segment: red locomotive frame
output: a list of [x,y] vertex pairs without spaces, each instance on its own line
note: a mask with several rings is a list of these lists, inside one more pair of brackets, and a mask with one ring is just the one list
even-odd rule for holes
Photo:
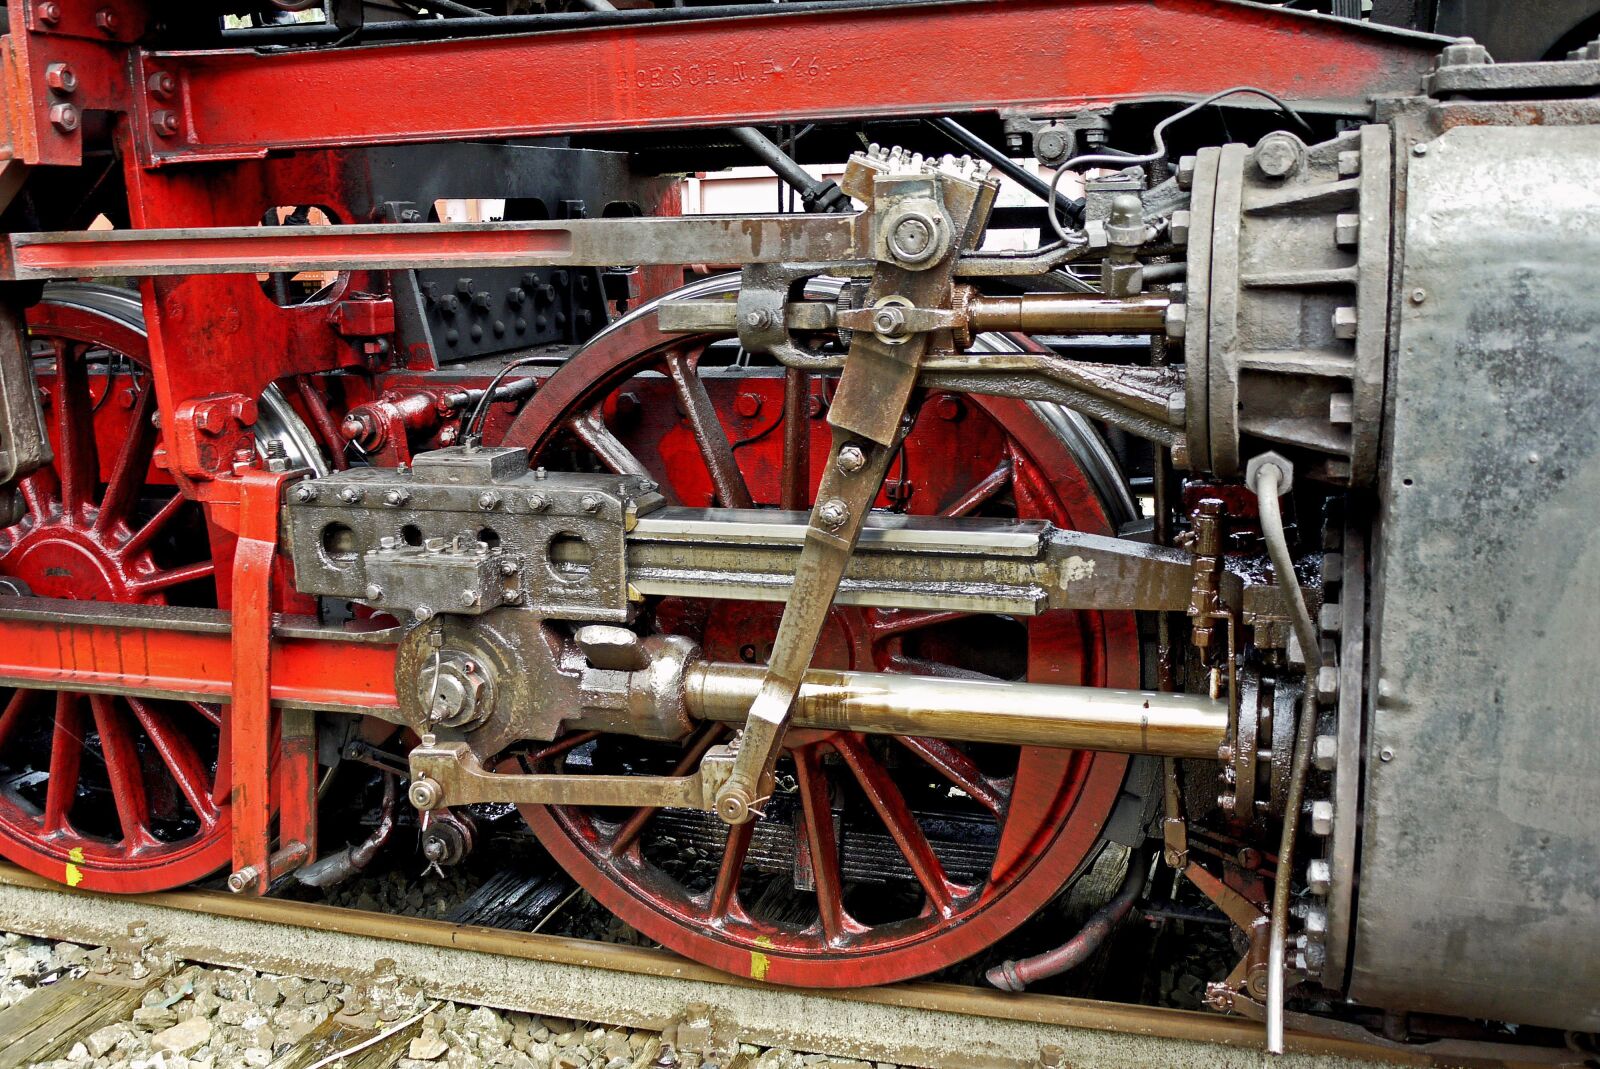
[[[1437,53],[1437,39],[1213,0],[994,0],[845,7],[827,16],[783,13],[271,54],[248,51],[148,52],[137,45],[151,12],[137,0],[11,1],[4,70],[8,151],[0,191],[12,196],[37,168],[81,166],[88,131],[111,124],[122,161],[134,228],[176,231],[155,253],[128,248],[115,233],[42,249],[13,240],[0,254],[5,278],[156,271],[141,283],[156,401],[167,442],[166,466],[186,497],[204,502],[209,524],[237,538],[230,567],[219,557],[219,590],[233,626],[201,637],[150,626],[110,636],[62,611],[0,623],[5,676],[51,686],[136,693],[156,680],[232,706],[232,862],[239,890],[264,891],[271,877],[315,856],[314,741],[297,715],[273,716],[273,702],[344,708],[394,706],[392,649],[300,639],[273,619],[307,608],[281,576],[277,544],[279,493],[290,473],[262,470],[250,445],[256,398],[271,382],[366,365],[395,329],[385,262],[467,263],[484,232],[445,224],[263,233],[229,243],[208,229],[255,226],[270,205],[319,204],[350,218],[342,191],[360,161],[352,146],[860,117],[1020,112],[1040,117],[1133,100],[1190,100],[1242,82],[1274,90],[1306,110],[1358,115],[1375,96],[1413,92]],[[349,272],[335,299],[291,308],[272,303],[250,274],[170,274],[221,257],[267,271],[332,260]],[[279,851],[271,853],[272,799],[278,799]],[[325,434],[328,413],[310,413]]]

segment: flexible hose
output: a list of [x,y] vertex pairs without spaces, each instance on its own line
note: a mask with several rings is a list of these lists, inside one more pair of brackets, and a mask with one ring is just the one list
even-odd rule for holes
[[1124,882],[1116,896],[1091,915],[1077,934],[1057,948],[1023,960],[1008,960],[986,971],[986,979],[999,990],[1021,992],[1031,983],[1060,974],[1082,964],[1105,940],[1111,932],[1129,913],[1135,900],[1144,888],[1152,855],[1142,850],[1132,856]]
[[1284,528],[1279,500],[1282,471],[1275,463],[1261,464],[1253,488],[1257,498],[1261,527],[1279,584],[1288,599],[1293,625],[1303,653],[1308,673],[1313,674],[1322,666],[1320,642],[1295,570]]
[[1311,741],[1316,726],[1317,706],[1314,688],[1307,686],[1302,702],[1293,754],[1290,779],[1280,840],[1270,921],[1266,1011],[1267,1047],[1269,1053],[1280,1054],[1284,1052],[1284,1015],[1287,920],[1296,836],[1310,759]]

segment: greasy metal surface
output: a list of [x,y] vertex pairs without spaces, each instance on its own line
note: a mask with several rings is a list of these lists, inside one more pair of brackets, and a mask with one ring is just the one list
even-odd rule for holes
[[498,266],[582,266],[854,260],[864,258],[858,215],[724,216],[581,219],[552,222],[365,224],[335,227],[226,227],[12,233],[0,261],[5,277],[14,280],[202,274],[253,274],[272,270],[327,271]]
[[273,148],[556,134],[634,128],[798,122],[848,116],[940,114],[1020,108],[1055,114],[1118,100],[1199,98],[1235,84],[1253,84],[1278,91],[1304,107],[1357,116],[1371,94],[1415,92],[1442,42],[1437,38],[1223,0],[1103,0],[1093,3],[983,1],[842,8],[826,17],[790,14],[581,29],[558,33],[260,55],[240,51],[148,56],[146,69],[171,71],[178,84],[172,102],[149,102],[183,117],[177,137],[140,133],[144,149],[158,159],[239,157]]
[[1600,1020],[1600,760],[1592,743],[1600,729],[1593,670],[1600,619],[1600,379],[1595,375],[1600,318],[1595,292],[1600,261],[1600,190],[1588,165],[1598,135],[1593,127],[1453,128],[1410,156],[1400,331],[1394,358],[1392,440],[1375,563],[1371,718],[1352,993],[1370,1003],[1594,1030]]
[[1044,1044],[1062,1046],[1068,1064],[1107,1069],[1202,1066],[1212,1069],[1343,1069],[1372,1064],[1429,1065],[1436,1063],[1421,1054],[1376,1051],[1356,1042],[1290,1035],[1288,1056],[1271,1059],[1259,1051],[1260,1026],[1236,1018],[1047,996],[1011,995],[926,982],[828,993],[774,987],[726,975],[660,951],[269,900],[250,901],[205,891],[110,898],[72,892],[11,868],[0,868],[0,928],[27,934],[101,942],[125,936],[128,924],[142,920],[163,951],[187,960],[329,979],[363,975],[378,958],[393,958],[399,975],[439,997],[620,1025],[661,1028],[678,1018],[690,1002],[709,1004],[745,1041],[943,1069],[1032,1069]]

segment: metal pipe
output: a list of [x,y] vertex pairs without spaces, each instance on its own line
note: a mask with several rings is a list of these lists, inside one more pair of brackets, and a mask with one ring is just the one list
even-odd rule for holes
[[809,212],[840,212],[853,210],[851,201],[834,182],[816,179],[771,140],[754,127],[748,126],[730,127],[730,133],[754,154],[784,182],[800,194],[805,209]]
[[1151,860],[1149,852],[1139,851],[1131,855],[1125,881],[1115,897],[1095,911],[1072,938],[1054,949],[1023,960],[1007,960],[987,971],[985,977],[995,987],[1005,991],[1020,992],[1033,982],[1051,977],[1079,966],[1098,948],[1130,911],[1134,902],[1145,886]]
[[969,331],[974,334],[988,331],[1034,333],[1144,333],[1164,330],[1170,298],[1164,295],[1146,294],[1129,297],[1112,297],[1097,293],[1055,293],[1051,292],[1003,296],[974,296],[968,301]]
[[1296,635],[1300,642],[1308,674],[1313,675],[1322,665],[1321,646],[1300,585],[1288,544],[1279,503],[1280,494],[1288,490],[1290,475],[1280,465],[1287,461],[1271,460],[1260,465],[1252,488],[1257,497],[1260,523],[1279,586],[1286,592]]
[[1081,223],[1085,205],[1057,192],[1053,193],[1050,185],[1042,179],[1024,169],[992,145],[948,117],[939,117],[926,120],[932,125],[971,153],[980,157],[1011,180],[1048,205],[1054,197],[1058,205],[1068,218]]
[[[1200,696],[1110,689],[813,669],[806,672],[795,706],[794,727],[900,735],[924,735],[966,742],[1057,747],[1214,760],[1227,731],[1227,704]],[[764,677],[764,665],[699,662],[685,670],[684,697],[688,712],[697,718],[735,724],[744,723]]]
[[1284,1052],[1285,980],[1287,924],[1296,837],[1310,759],[1311,739],[1316,727],[1317,703],[1314,688],[1308,686],[1303,697],[1295,742],[1278,855],[1270,920],[1266,1010],[1267,1047],[1269,1053],[1280,1054]]

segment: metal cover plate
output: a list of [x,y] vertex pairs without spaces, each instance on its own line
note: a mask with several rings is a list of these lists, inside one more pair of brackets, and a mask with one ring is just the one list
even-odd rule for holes
[[1400,328],[1393,372],[1393,418],[1375,568],[1371,705],[1352,993],[1366,1003],[1586,1030],[1600,1028],[1600,695],[1594,671],[1600,648],[1600,264],[1600,185],[1594,173],[1600,135],[1593,127],[1453,128],[1410,161]]

